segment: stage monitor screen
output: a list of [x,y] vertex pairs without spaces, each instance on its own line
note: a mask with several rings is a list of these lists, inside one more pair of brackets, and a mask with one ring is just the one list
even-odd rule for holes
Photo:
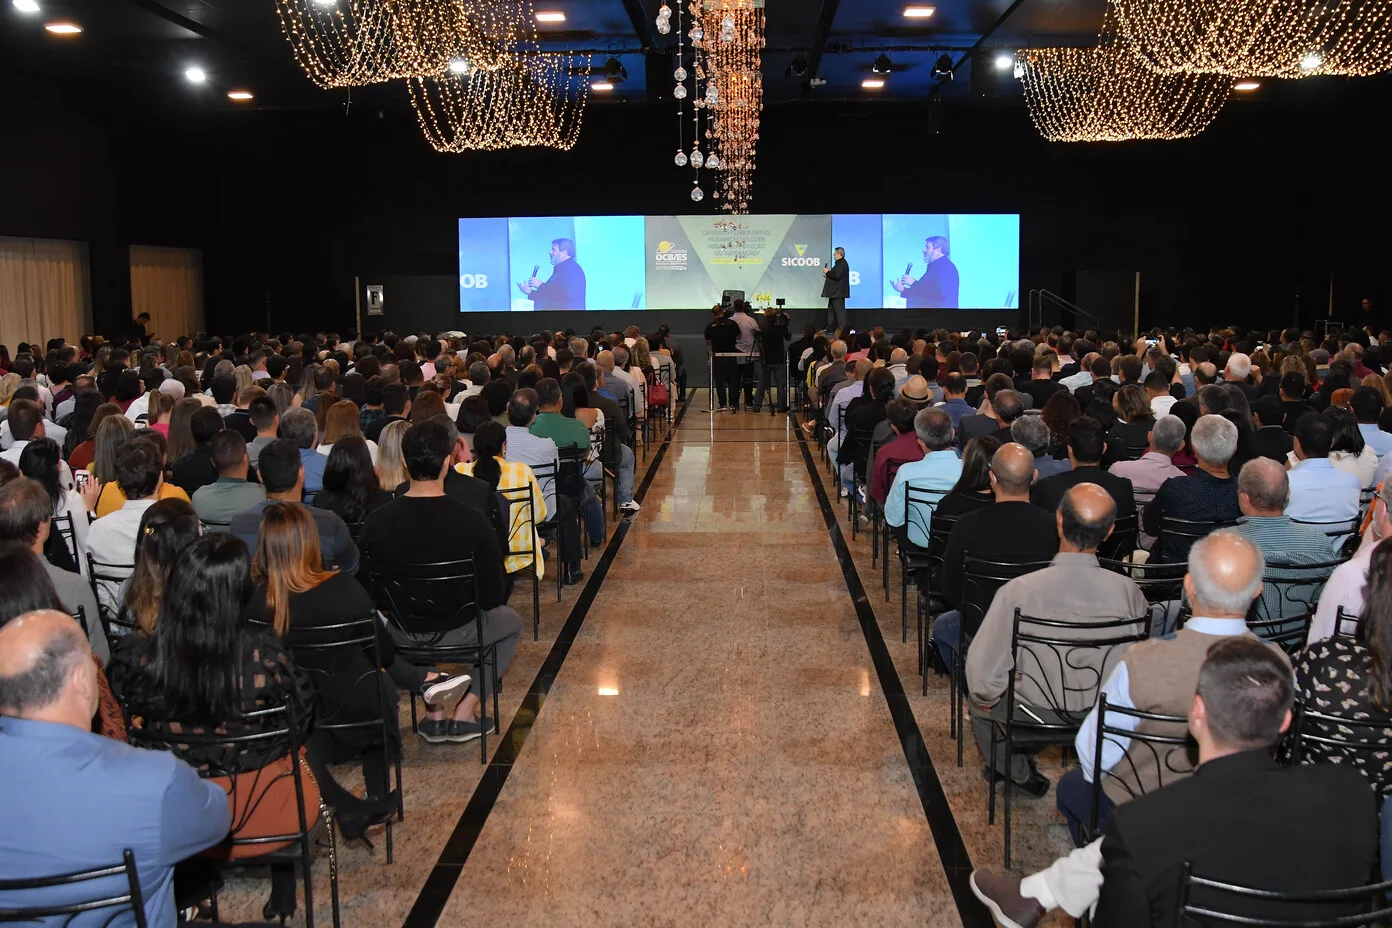
[[560,310],[709,310],[726,290],[743,290],[750,301],[762,305],[782,298],[789,309],[824,309],[824,272],[834,260],[833,248],[844,247],[850,270],[848,308],[1018,308],[1019,216],[1015,214],[775,214],[751,215],[466,218],[459,220],[460,306],[462,312]]

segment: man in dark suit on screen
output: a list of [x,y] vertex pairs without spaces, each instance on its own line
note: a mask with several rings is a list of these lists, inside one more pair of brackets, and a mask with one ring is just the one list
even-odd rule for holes
[[845,320],[845,301],[850,295],[849,266],[845,258],[845,249],[837,246],[834,250],[834,260],[831,266],[822,268],[825,278],[822,296],[828,299],[827,318],[827,330],[833,333]]
[[584,272],[575,259],[575,242],[567,238],[559,238],[552,241],[548,258],[554,269],[550,278],[544,282],[534,276],[517,285],[521,292],[532,300],[536,310],[586,309],[586,278]]
[[917,279],[907,274],[892,283],[893,288],[904,297],[908,308],[958,308],[960,280],[958,270],[948,256],[950,247],[947,237],[933,236],[926,239],[923,253],[926,266],[923,276]]

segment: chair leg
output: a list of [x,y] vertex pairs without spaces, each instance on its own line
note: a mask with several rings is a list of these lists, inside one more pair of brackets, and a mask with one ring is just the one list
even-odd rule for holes
[[418,720],[416,706],[416,697],[414,693],[410,694],[411,722],[411,729],[414,734],[418,731]]
[[[901,643],[907,643],[907,607],[901,610]],[[922,599],[920,591],[917,582],[913,586],[916,602]]]
[[[1004,814],[1004,869],[1009,870],[1011,862],[1011,806],[1013,783],[1011,776],[1007,773],[1003,788]],[[1007,758],[1009,758],[1009,741],[1006,742]]]
[[886,603],[890,602],[890,562],[889,528],[886,522],[883,527],[882,538],[883,549],[881,559],[882,563],[883,583],[884,595]]
[[[340,894],[337,867],[337,856],[336,839],[330,826],[328,838],[330,843],[331,858],[330,877],[331,912],[333,928],[341,928]],[[387,836],[389,842],[391,837],[389,824]]]
[[537,560],[540,556],[539,552],[534,559],[534,563],[532,569],[533,603],[533,611],[534,641],[539,640],[539,614],[540,610],[539,603],[539,580],[537,572]]
[[964,716],[965,690],[965,678],[963,654],[966,646],[965,642],[959,638],[958,645],[954,653],[954,671],[957,677],[955,716],[957,735],[957,764],[960,769],[964,764],[963,750],[965,740],[965,721]]
[[[988,790],[988,824],[994,825],[996,818],[996,803],[994,777],[994,764],[995,750],[997,743],[997,733],[994,723],[992,723],[990,750],[987,761],[988,776],[987,780]],[[965,739],[965,733],[959,741],[959,747]],[[1007,783],[1006,789],[1010,788]]]
[[879,522],[878,518],[871,518],[872,562],[872,568],[877,566],[879,547]]
[[[949,715],[950,737],[954,740],[958,739],[959,735],[957,728],[956,703],[958,682],[956,674],[955,660],[949,671]],[[925,696],[926,694],[926,681],[925,683]]]
[[[301,848],[301,873],[303,878],[305,911],[305,928],[313,928],[314,920],[314,906],[313,901],[311,851],[308,832],[301,834],[300,840]],[[329,824],[330,840],[332,840],[332,823]]]

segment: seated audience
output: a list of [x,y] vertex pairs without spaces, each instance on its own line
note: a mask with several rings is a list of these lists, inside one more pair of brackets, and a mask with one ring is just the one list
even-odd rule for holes
[[[316,448],[317,453],[326,456],[330,454],[333,447],[341,438],[348,437],[363,438],[357,407],[352,402],[344,403],[340,402],[330,408],[326,414],[322,440]],[[378,449],[376,442],[364,439],[372,462],[376,464]]]
[[313,413],[306,409],[291,409],[281,415],[278,433],[280,439],[289,441],[299,450],[304,472],[302,491],[306,502],[312,502],[315,495],[321,490],[326,457],[317,453],[318,433],[316,420]]
[[1172,415],[1162,415],[1151,424],[1146,452],[1136,459],[1118,461],[1108,470],[1113,476],[1125,478],[1131,482],[1136,509],[1141,510],[1151,501],[1158,490],[1168,479],[1185,476],[1184,472],[1173,464],[1173,456],[1183,448],[1186,440],[1186,428],[1182,420]]
[[122,593],[121,619],[124,625],[134,626],[147,635],[152,633],[158,620],[173,563],[180,553],[197,541],[202,533],[202,526],[191,505],[181,500],[160,500],[145,510],[140,525],[134,570]]
[[1257,427],[1254,436],[1255,449],[1258,455],[1284,464],[1293,449],[1293,436],[1283,428],[1284,410],[1279,397],[1267,395],[1262,397],[1252,408]]
[[1377,425],[1384,412],[1383,395],[1372,386],[1361,386],[1355,392],[1350,403],[1351,409],[1357,420],[1359,430],[1375,455],[1380,459],[1392,452],[1392,433],[1383,430]]
[[248,459],[251,466],[256,468],[260,450],[278,437],[279,417],[274,401],[266,395],[252,400],[248,408],[248,416],[255,429],[255,436],[248,441],[247,448]]
[[218,471],[212,455],[212,439],[224,430],[223,418],[213,407],[202,407],[194,412],[188,421],[195,445],[191,450],[171,462],[172,482],[190,496],[202,487],[215,483],[218,478]]
[[870,497],[882,507],[887,497],[893,475],[902,464],[923,459],[923,452],[913,428],[914,419],[918,410],[911,402],[900,399],[886,403],[886,421],[890,427],[891,437],[880,445],[876,453],[870,481]]
[[[254,550],[258,539],[262,512],[274,502],[301,502],[305,471],[303,450],[287,439],[277,439],[262,450],[260,475],[266,496],[232,518],[227,532],[240,538],[249,549]],[[357,572],[359,564],[359,551],[344,520],[333,512],[311,505],[308,510],[318,528],[325,569],[351,575]]]
[[1044,479],[1067,470],[1071,467],[1068,461],[1055,458],[1049,453],[1050,439],[1050,430],[1040,415],[1025,415],[1015,420],[1010,426],[1010,436],[1011,440],[1022,445],[1033,454],[1037,479]]
[[1102,487],[1112,496],[1117,508],[1116,517],[1121,518],[1135,514],[1134,492],[1129,480],[1102,470],[1100,463],[1104,449],[1104,430],[1097,420],[1089,416],[1083,416],[1070,423],[1068,434],[1068,457],[1070,469],[1036,482],[1031,492],[1031,499],[1035,505],[1047,510],[1056,510],[1069,489],[1082,483],[1092,483]]
[[934,510],[934,516],[956,519],[968,513],[990,505],[993,501],[993,487],[990,477],[992,457],[1002,445],[994,434],[972,439],[962,453],[962,469],[957,481],[947,495],[942,498]]
[[[525,464],[535,473],[542,474],[537,479],[542,491],[544,505],[537,505],[538,519],[554,525],[558,534],[563,581],[576,585],[585,577],[581,568],[581,541],[575,517],[575,504],[563,493],[556,493],[556,470],[559,459],[556,441],[534,434],[529,430],[539,411],[539,397],[535,389],[523,388],[515,391],[509,401],[507,411],[509,422],[506,431],[505,453],[508,461]],[[539,515],[543,510],[550,518]]]
[[[447,497],[443,486],[455,447],[445,423],[428,420],[414,425],[403,439],[402,448],[412,483],[406,493],[377,509],[368,517],[360,539],[369,570],[417,563],[421,525],[449,525],[451,530],[432,539],[430,558],[440,562],[472,560],[482,615],[483,641],[478,640],[474,621],[458,624],[457,603],[441,603],[439,614],[397,617],[407,626],[405,632],[393,625],[390,630],[401,644],[413,643],[409,633],[432,635],[433,645],[465,647],[496,644],[496,674],[501,677],[511,663],[519,643],[523,619],[505,603],[506,589],[502,555],[492,526],[481,512]],[[418,728],[422,738],[430,742],[466,742],[496,730],[496,720],[487,718],[481,711],[491,693],[493,670],[483,673],[476,668],[469,695],[458,705],[451,719],[424,720]]]
[[[11,402],[5,424],[10,427],[13,440],[6,450],[0,453],[0,459],[19,465],[22,454],[32,441],[49,438],[61,449],[62,437],[49,437],[42,414],[42,408],[36,401],[17,399]],[[67,463],[58,461],[58,483],[64,490],[73,489],[75,485],[72,473]]]
[[1107,434],[1104,463],[1109,466],[1118,462],[1131,460],[1139,456],[1131,450],[1147,447],[1149,435],[1155,424],[1155,418],[1143,388],[1130,382],[1120,388],[1112,398],[1112,405],[1117,420]]
[[369,513],[392,498],[392,494],[379,486],[376,472],[365,439],[355,436],[347,436],[336,441],[326,463],[323,480],[323,489],[315,498],[314,507],[338,514],[349,525],[363,522]]
[[245,439],[236,431],[228,429],[216,434],[209,443],[210,453],[219,478],[214,483],[203,486],[192,494],[191,504],[203,523],[218,528],[229,526],[233,517],[266,498],[265,490],[261,485],[247,480],[250,466]]
[[1318,604],[1306,643],[1310,644],[1350,631],[1346,628],[1336,628],[1340,608],[1346,617],[1360,617],[1366,607],[1365,588],[1368,582],[1369,566],[1374,553],[1392,534],[1392,483],[1383,483],[1377,492],[1372,505],[1370,529],[1359,548],[1349,560],[1335,569],[1320,593]]
[[[99,565],[108,565],[116,572],[133,565],[139,526],[145,511],[157,501],[163,480],[163,458],[153,441],[129,442],[121,451],[114,465],[114,479],[126,500],[121,508],[92,522],[88,535],[88,552]],[[114,612],[119,606],[119,583],[104,580],[97,583],[98,602]]]
[[1199,418],[1192,430],[1191,441],[1198,463],[1195,473],[1166,481],[1142,512],[1141,525],[1146,534],[1160,538],[1152,556],[1157,562],[1178,563],[1186,560],[1193,538],[1173,532],[1163,536],[1161,532],[1165,519],[1178,519],[1200,524],[1198,530],[1236,521],[1241,515],[1237,497],[1237,479],[1228,471],[1228,464],[1237,447],[1238,431],[1235,425],[1223,416],[1208,414]]
[[[153,928],[172,928],[177,923],[172,872],[177,863],[223,840],[232,824],[227,794],[220,785],[202,780],[190,766],[170,753],[138,749],[90,731],[99,704],[99,675],[88,640],[74,620],[55,610],[23,614],[0,626],[0,819],[0,870],[7,879],[36,878],[120,864],[124,848],[133,850],[145,905],[145,921]],[[99,882],[56,886],[23,894],[25,904],[58,906],[128,889],[123,876]]]
[[[949,414],[937,408],[928,408],[917,413],[914,420],[914,431],[923,456],[920,460],[902,464],[895,475],[885,502],[885,516],[888,526],[897,530],[896,537],[921,548],[927,548],[933,506],[954,487],[962,472],[962,462],[954,450],[955,437]],[[918,501],[910,511],[906,489],[911,486],[918,493],[925,493],[937,498],[932,505]]]
[[1292,602],[1295,589],[1285,591],[1279,580],[1299,580],[1316,576],[1308,571],[1280,569],[1289,566],[1329,562],[1335,558],[1330,539],[1320,528],[1295,522],[1284,512],[1289,498],[1288,474],[1282,466],[1266,458],[1257,458],[1244,465],[1238,479],[1240,509],[1244,518],[1234,530],[1257,545],[1267,562],[1267,581],[1261,600],[1264,618],[1279,617],[1310,606],[1307,594]]
[[[94,473],[93,477],[100,477],[101,483],[95,514],[99,519],[120,509],[128,501],[115,478],[106,478]],[[137,443],[147,444],[154,449],[160,459],[162,472],[168,472],[168,456],[166,452],[167,443],[163,435],[153,429],[143,429],[132,434],[122,447]],[[161,484],[157,494],[157,499],[176,499],[186,502],[190,502],[189,494],[179,487],[166,481]],[[115,471],[114,464],[102,465],[114,475]]]
[[1053,366],[1058,356],[1046,353],[1036,355],[1032,361],[1029,380],[1018,387],[1019,391],[1029,397],[1029,408],[1042,409],[1049,399],[1060,390],[1066,389],[1060,382],[1053,379],[1054,373]]
[[838,445],[836,460],[839,467],[842,488],[850,493],[856,477],[866,478],[869,456],[872,452],[874,430],[885,418],[885,407],[894,397],[894,376],[885,368],[876,368],[867,375],[862,395],[852,399],[846,406],[844,416],[844,432]]
[[1328,415],[1304,416],[1297,424],[1293,451],[1295,462],[1289,471],[1290,499],[1285,514],[1302,522],[1327,523],[1352,522],[1358,518],[1360,492],[1364,483],[1356,476],[1336,467],[1330,458],[1336,427],[1336,421]]
[[985,400],[979,413],[964,416],[956,428],[958,447],[962,449],[971,438],[998,432],[1009,427],[1009,422],[1004,422],[995,404],[999,393],[1008,392],[1008,396],[1003,402],[1014,414],[1011,421],[1023,411],[1023,403],[1019,401],[1019,395],[1012,389],[1013,382],[1008,374],[998,373],[987,378],[984,387]]
[[81,491],[65,488],[62,482],[60,448],[53,439],[43,438],[29,441],[17,463],[20,474],[36,480],[42,485],[52,501],[52,517],[57,520],[44,553],[49,561],[66,570],[85,574],[86,569],[87,536],[90,524],[90,512],[94,509],[101,490],[100,483],[93,479],[86,480]]
[[[563,413],[564,403],[560,382],[550,377],[538,381],[535,390],[537,397],[537,411],[528,429],[532,436],[552,441],[557,449],[576,449],[588,453],[590,446],[589,429],[578,420]],[[579,477],[582,510],[591,544],[602,545],[605,534],[604,513],[591,484],[583,478],[583,472]]]
[[968,389],[968,385],[965,379],[959,374],[951,374],[942,379],[943,391],[946,399],[936,405],[949,415],[954,429],[958,428],[963,418],[974,415],[976,411],[965,399]]

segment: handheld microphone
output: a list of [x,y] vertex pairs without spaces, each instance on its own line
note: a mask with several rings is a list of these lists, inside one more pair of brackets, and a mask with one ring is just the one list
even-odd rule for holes
[[907,262],[906,267],[904,274],[906,277],[910,273],[914,262]]
[[531,276],[535,278],[539,270],[539,264],[534,264],[533,270]]

